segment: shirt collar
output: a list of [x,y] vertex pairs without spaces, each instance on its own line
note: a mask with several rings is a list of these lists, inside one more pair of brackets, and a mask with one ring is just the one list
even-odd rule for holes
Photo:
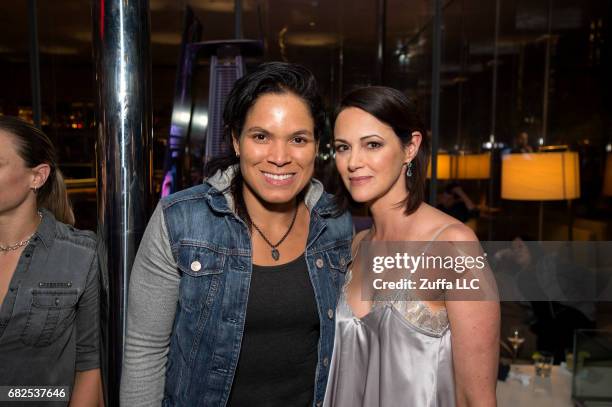
[[52,244],[55,237],[55,226],[56,220],[52,213],[48,210],[44,208],[40,208],[39,210],[42,214],[42,218],[40,223],[34,235],[39,238],[48,249]]

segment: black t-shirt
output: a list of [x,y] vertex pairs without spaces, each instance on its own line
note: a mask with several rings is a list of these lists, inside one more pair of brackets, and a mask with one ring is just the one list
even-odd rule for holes
[[319,320],[317,306],[304,255],[290,262],[276,266],[261,266],[253,265],[245,326],[239,360],[228,404],[232,407],[263,407],[310,406],[313,400],[319,336]]

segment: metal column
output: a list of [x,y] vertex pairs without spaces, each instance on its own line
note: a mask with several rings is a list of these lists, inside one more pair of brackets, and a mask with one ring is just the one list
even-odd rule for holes
[[[495,180],[495,172],[496,140],[496,130],[497,96],[498,76],[499,54],[500,17],[501,9],[501,0],[496,0],[495,16],[493,62],[492,72],[491,103],[491,110],[490,131],[489,140],[491,144],[490,165],[490,173],[488,193],[488,205],[490,210],[494,207],[494,192],[496,187]],[[487,235],[487,240],[493,240],[493,216],[491,210],[488,224]]]
[[377,32],[377,47],[376,70],[376,85],[384,85],[385,60],[386,48],[386,0],[377,0],[377,18],[376,22]]
[[547,21],[546,45],[545,56],[544,80],[543,91],[542,125],[541,136],[541,145],[546,145],[548,134],[548,120],[549,102],[550,64],[552,48],[552,22],[553,0],[548,0]]
[[234,20],[235,24],[234,31],[234,38],[237,39],[242,39],[243,37],[242,22],[242,1],[240,0],[235,0],[234,7]]
[[30,72],[31,82],[32,104],[32,109],[34,124],[36,127],[41,128],[42,121],[41,104],[40,77],[39,47],[38,34],[37,11],[37,0],[29,0],[28,3],[30,50],[29,48],[30,60]]
[[150,33],[149,0],[94,0],[92,4],[94,61],[97,104],[97,143],[96,148],[98,195],[98,221],[99,255],[102,271],[103,367],[105,381],[105,398],[108,406],[119,406],[118,399],[124,344],[128,287],[131,267],[148,218],[151,188],[152,144]]
[[434,15],[432,31],[432,52],[431,107],[431,148],[432,152],[431,163],[431,170],[430,189],[429,204],[435,207],[437,198],[437,156],[439,141],[439,126],[440,94],[440,76],[441,54],[442,16],[442,0],[434,0],[433,4],[434,10]]

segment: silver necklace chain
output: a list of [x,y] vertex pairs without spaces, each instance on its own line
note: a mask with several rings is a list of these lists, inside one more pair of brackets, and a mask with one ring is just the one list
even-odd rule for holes
[[[25,239],[21,241],[14,244],[5,246],[1,245],[0,246],[0,252],[6,252],[18,250],[18,249],[27,245],[28,245],[32,238],[36,233],[36,231],[29,236]],[[39,210],[38,215],[42,221],[42,214]]]

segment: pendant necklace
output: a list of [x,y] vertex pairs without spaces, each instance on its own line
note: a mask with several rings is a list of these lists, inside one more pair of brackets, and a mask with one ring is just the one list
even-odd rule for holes
[[268,238],[264,234],[256,224],[251,221],[250,223],[260,235],[268,245],[272,248],[271,253],[272,258],[276,261],[278,261],[280,257],[280,253],[277,247],[281,245],[291,231],[294,224],[296,220],[298,210],[298,206],[296,204],[296,208],[290,225],[287,231],[283,236],[276,244],[272,244]]

